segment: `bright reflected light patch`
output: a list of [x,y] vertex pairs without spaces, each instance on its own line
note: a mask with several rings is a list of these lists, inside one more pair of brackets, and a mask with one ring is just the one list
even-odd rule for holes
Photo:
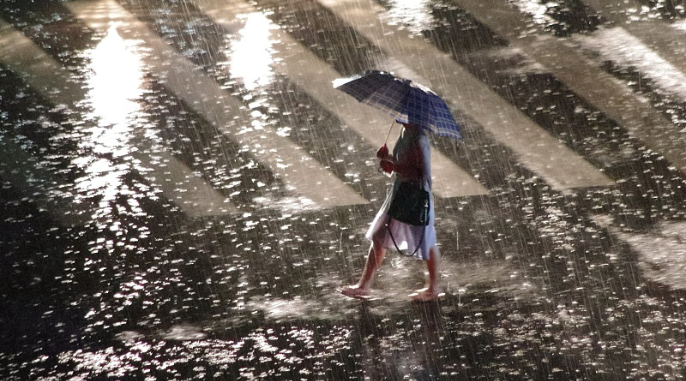
[[113,23],[108,30],[106,35],[93,49],[83,52],[87,62],[85,83],[88,90],[83,105],[90,110],[87,114],[88,120],[79,149],[85,154],[73,162],[83,169],[86,175],[76,180],[77,193],[86,198],[100,198],[100,206],[93,217],[107,218],[109,211],[108,202],[127,191],[122,179],[129,170],[127,162],[121,161],[113,161],[108,157],[115,158],[127,157],[134,151],[133,140],[133,131],[142,110],[138,101],[143,94],[144,74],[143,62],[137,51],[139,42],[122,39]]
[[432,27],[433,17],[428,8],[429,0],[394,0],[389,2],[390,9],[388,14],[390,21],[397,20],[392,23],[395,24],[405,24],[411,26],[411,30],[414,32],[419,32],[433,28]]
[[253,90],[258,87],[270,84],[273,80],[273,72],[271,66],[273,62],[272,51],[272,46],[273,42],[270,39],[270,31],[276,27],[261,13],[251,13],[242,16],[245,21],[245,25],[239,32],[239,38],[232,43],[232,51],[230,54],[230,75],[232,78],[241,79],[246,89]]
[[143,65],[140,58],[132,49],[132,43],[126,41],[117,33],[116,26],[112,24],[105,38],[93,49],[85,54],[90,60],[89,70],[92,75],[87,79],[86,83],[89,89],[86,102],[91,108],[91,116],[98,121],[99,128],[92,135],[96,152],[102,151],[119,156],[127,152],[116,152],[125,149],[130,131],[129,122],[140,110],[140,106],[136,101],[142,94],[143,72]]
[[540,25],[544,25],[553,21],[553,19],[547,14],[548,8],[548,4],[542,4],[537,0],[516,0],[511,2],[522,11],[531,15],[535,23]]

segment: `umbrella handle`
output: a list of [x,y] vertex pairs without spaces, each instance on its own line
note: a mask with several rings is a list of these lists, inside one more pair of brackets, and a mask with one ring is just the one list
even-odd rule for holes
[[391,127],[390,127],[385,140],[384,145],[386,145],[388,139],[395,123],[397,122],[394,120],[391,125]]

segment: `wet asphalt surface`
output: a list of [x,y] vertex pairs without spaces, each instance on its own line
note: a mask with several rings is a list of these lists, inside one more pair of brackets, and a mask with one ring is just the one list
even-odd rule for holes
[[[6,65],[0,64],[0,139],[18,145],[63,186],[47,185],[53,198],[72,191],[95,211],[85,224],[69,225],[15,183],[5,170],[0,182],[0,379],[11,380],[371,379],[596,380],[673,380],[686,378],[685,289],[662,276],[679,270],[682,230],[686,216],[686,175],[549,74],[518,52],[502,53],[509,44],[452,1],[428,1],[423,11],[432,21],[415,32],[469,70],[471,74],[613,180],[615,185],[559,191],[521,164],[511,150],[455,109],[457,118],[467,126],[464,145],[437,137],[433,145],[487,188],[489,195],[436,199],[436,226],[443,256],[443,297],[436,302],[412,303],[404,296],[422,283],[422,264],[390,253],[377,280],[378,298],[367,302],[344,299],[335,288],[357,280],[368,245],[363,234],[384,198],[387,180],[376,172],[375,148],[285,76],[276,73],[268,84],[251,88],[227,73],[226,62],[232,55],[232,37],[190,1],[122,0],[117,2],[249,108],[266,127],[281,132],[369,203],[310,209],[293,202],[299,196],[243,146],[221,134],[153,74],[145,74],[138,110],[124,138],[146,155],[165,148],[239,209],[238,214],[191,218],[154,186],[134,157],[122,147],[104,148],[89,140],[99,121],[81,117],[79,109],[55,105]],[[387,54],[318,2],[257,0],[250,4],[343,76],[375,68]],[[16,1],[0,4],[0,18],[18,30],[78,79],[89,76],[87,53],[105,37],[75,17],[63,1]],[[578,1],[531,3],[546,7],[544,23],[531,15],[530,31],[559,40],[613,26],[610,21]],[[600,67],[646,99],[681,131],[686,127],[686,104],[636,68],[606,60]],[[642,1],[646,17],[669,23],[684,19],[683,1]],[[631,237],[660,237],[676,242],[677,248],[650,262]],[[392,13],[397,2],[383,0],[377,3]],[[92,172],[93,163],[102,163],[108,169]],[[659,244],[647,249],[662,253]],[[665,226],[677,229],[668,235]]]

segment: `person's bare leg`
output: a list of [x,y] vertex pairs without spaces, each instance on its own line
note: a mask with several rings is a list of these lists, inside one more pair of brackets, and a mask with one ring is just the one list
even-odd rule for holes
[[371,287],[371,284],[376,271],[380,266],[383,261],[385,255],[386,249],[381,246],[378,242],[378,240],[374,240],[369,250],[365,266],[360,279],[356,285],[344,287],[341,291],[342,294],[350,297],[363,298],[369,296]]
[[425,288],[415,291],[411,296],[414,300],[425,301],[432,300],[440,295],[438,282],[439,272],[440,253],[437,247],[435,246],[429,250],[429,257],[426,262],[427,268],[429,274]]

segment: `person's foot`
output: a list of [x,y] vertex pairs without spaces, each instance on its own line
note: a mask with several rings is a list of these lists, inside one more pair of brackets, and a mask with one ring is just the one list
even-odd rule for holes
[[430,301],[439,297],[444,294],[439,292],[437,289],[431,288],[422,288],[424,289],[417,290],[411,294],[410,293],[410,298],[415,301]]
[[353,286],[345,286],[340,289],[341,294],[352,298],[363,299],[368,299],[371,293],[369,289],[364,289],[355,285]]

